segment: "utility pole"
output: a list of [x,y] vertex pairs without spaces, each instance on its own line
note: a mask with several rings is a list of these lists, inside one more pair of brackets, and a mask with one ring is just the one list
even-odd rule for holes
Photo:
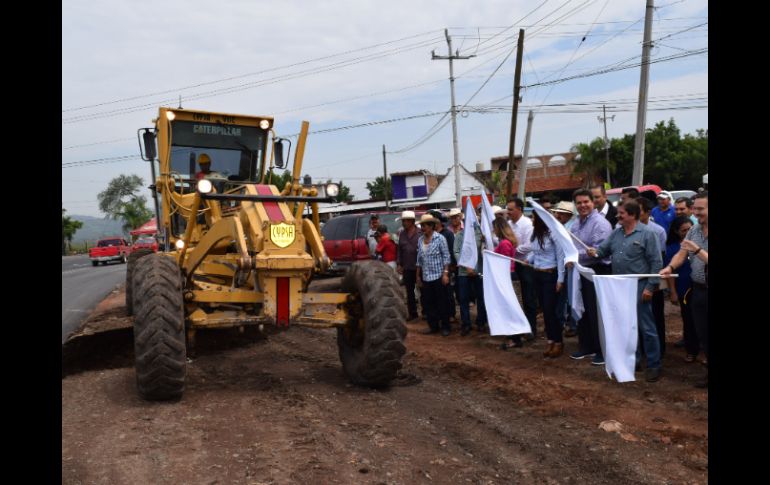
[[454,166],[455,178],[456,202],[458,207],[462,209],[461,204],[460,172],[459,165],[459,153],[456,120],[456,108],[453,69],[453,59],[468,59],[476,56],[475,55],[467,56],[459,56],[459,51],[452,55],[452,49],[451,38],[448,33],[448,29],[444,29],[448,45],[448,56],[437,56],[433,50],[432,55],[432,60],[449,60],[451,100],[451,117],[453,133]]
[[[514,86],[514,94],[511,123],[511,127],[509,145],[508,169],[507,178],[507,187],[506,192],[508,196],[513,196],[514,156],[515,139],[520,87],[521,70],[524,38],[524,30],[520,28],[517,47],[517,55],[515,75]],[[526,166],[526,159],[523,159],[524,169]]]
[[531,132],[532,123],[534,116],[533,111],[529,111],[528,119],[522,163],[522,167],[520,169],[520,175],[518,191],[518,197],[522,200],[524,200],[525,194],[525,187],[527,168],[527,163],[529,152],[529,148]]
[[388,191],[388,185],[386,161],[386,149],[384,143],[382,147],[383,163],[383,187],[384,195],[386,206],[386,210],[390,210]]
[[[607,126],[606,122],[607,120],[606,111],[606,107],[607,106],[603,105],[603,117],[597,117],[600,122],[601,120],[604,124],[604,136],[606,159],[606,183],[611,184],[610,178],[609,163],[609,142],[607,134]],[[611,120],[614,121],[615,115],[612,115]]]
[[653,10],[654,11],[653,0],[647,0],[646,5],[645,25],[642,58],[638,107],[633,166],[632,185],[643,185],[644,161],[645,133],[648,87],[649,81],[649,58],[651,47],[651,37]]

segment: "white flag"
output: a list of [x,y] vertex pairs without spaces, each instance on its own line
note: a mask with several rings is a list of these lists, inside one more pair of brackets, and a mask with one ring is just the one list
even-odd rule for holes
[[578,251],[574,244],[573,240],[565,226],[560,222],[548,211],[541,206],[530,197],[526,200],[534,209],[539,217],[546,225],[550,231],[551,236],[554,240],[561,248],[565,256],[565,263],[572,262],[577,264],[578,258]]
[[457,262],[458,266],[461,266],[475,270],[478,262],[478,249],[476,243],[475,228],[478,223],[470,197],[468,197],[465,210],[465,221],[462,247],[460,257]]
[[516,297],[510,275],[510,269],[511,259],[488,250],[483,251],[483,266],[484,270],[483,281],[484,300],[490,329],[490,336],[502,335],[506,336],[529,333],[531,329],[528,321]]
[[483,189],[481,194],[482,202],[481,220],[480,222],[482,233],[485,239],[486,247],[493,250],[495,247],[492,228],[492,222],[495,216],[492,212],[490,204],[485,191]]
[[[565,263],[572,262],[579,266],[578,261],[578,251],[566,227],[560,222],[548,211],[541,206],[530,197],[526,200],[534,209],[549,229],[552,237],[556,243],[560,246],[565,256]],[[573,319],[578,320],[582,317],[584,310],[584,304],[582,298],[580,277],[578,273],[590,272],[593,275],[593,270],[580,266],[577,271],[571,271],[568,276],[572,279],[569,287],[568,298],[572,311]]]
[[638,279],[631,277],[622,277],[606,275],[593,275],[592,279],[596,289],[599,324],[600,341],[605,361],[606,372],[611,379],[613,375],[618,382],[627,382],[635,380],[634,374],[638,339],[637,305]]

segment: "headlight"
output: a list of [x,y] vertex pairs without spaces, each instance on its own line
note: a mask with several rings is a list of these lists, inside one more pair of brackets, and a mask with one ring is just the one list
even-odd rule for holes
[[175,244],[176,248],[180,250],[184,248],[185,245],[183,240],[182,239],[178,239]]
[[175,113],[171,111],[167,111],[166,114],[166,116],[169,121],[173,121],[175,118]]
[[270,122],[267,120],[261,120],[259,125],[261,129],[266,130],[270,127]]
[[211,181],[206,179],[203,179],[197,182],[197,189],[199,193],[203,194],[207,194],[211,192],[213,188]]
[[330,183],[326,185],[326,195],[332,197],[336,197],[339,193],[339,186],[334,183]]

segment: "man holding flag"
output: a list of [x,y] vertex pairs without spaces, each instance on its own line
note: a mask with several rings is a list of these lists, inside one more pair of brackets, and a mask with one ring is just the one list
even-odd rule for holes
[[[579,360],[593,355],[592,365],[604,365],[604,359],[600,343],[598,323],[598,313],[595,286],[593,282],[587,278],[581,277],[581,289],[585,311],[578,324],[578,334],[579,350],[569,356],[573,359]],[[610,222],[595,209],[591,192],[586,189],[577,189],[572,196],[578,212],[578,220],[571,226],[571,232],[575,237],[589,247],[598,247],[612,232]],[[585,246],[577,245],[579,257],[578,261],[582,266],[592,269],[596,275],[611,275],[610,258],[601,259],[589,256]]]
[[469,306],[472,292],[476,294],[476,323],[479,333],[484,332],[487,326],[487,317],[485,305],[481,272],[482,265],[481,250],[481,231],[470,199],[468,197],[465,212],[465,226],[455,235],[453,251],[457,261],[458,269],[457,283],[458,287],[461,319],[461,337],[469,334],[471,330],[470,310]]
[[[611,256],[612,274],[644,275],[658,273],[662,267],[662,259],[657,238],[653,232],[639,223],[640,209],[636,201],[630,200],[618,207],[618,226],[599,247],[586,249],[589,257],[600,258]],[[638,327],[643,340],[647,363],[645,377],[648,382],[655,382],[660,378],[661,366],[660,345],[651,306],[652,295],[659,283],[659,277],[639,277],[637,285],[637,300],[636,304]],[[641,347],[637,345],[637,366],[641,361]]]

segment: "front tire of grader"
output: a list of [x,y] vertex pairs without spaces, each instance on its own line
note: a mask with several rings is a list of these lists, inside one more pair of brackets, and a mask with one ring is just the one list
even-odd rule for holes
[[154,252],[150,249],[139,249],[130,253],[127,259],[126,282],[126,306],[127,314],[130,316],[134,314],[135,301],[134,300],[134,277],[138,260],[143,257]]
[[135,370],[139,395],[146,400],[168,400],[180,398],[184,390],[186,370],[186,351],[182,285],[182,277],[180,271],[173,258],[167,257],[157,254],[151,254],[141,258],[137,274],[141,274],[142,278],[134,283],[137,292],[134,325]]
[[[403,341],[406,335],[406,324],[407,310],[395,272],[384,263],[377,261],[354,262],[341,282],[343,291],[351,293],[355,299],[350,311],[350,317],[347,327],[338,328],[338,348],[344,371],[354,384],[372,387],[383,387],[388,385],[396,376],[402,365],[401,361],[406,351]],[[361,318],[364,322],[363,329],[358,325]]]

